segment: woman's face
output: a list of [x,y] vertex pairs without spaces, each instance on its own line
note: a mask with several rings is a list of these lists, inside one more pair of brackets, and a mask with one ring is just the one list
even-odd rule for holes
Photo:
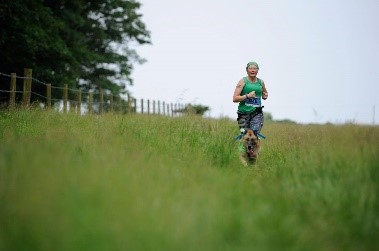
[[250,65],[247,69],[247,72],[248,76],[254,77],[256,76],[258,72],[258,68],[254,65]]

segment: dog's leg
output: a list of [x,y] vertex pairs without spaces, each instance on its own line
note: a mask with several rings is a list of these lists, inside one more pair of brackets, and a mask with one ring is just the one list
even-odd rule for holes
[[240,158],[241,163],[245,166],[248,166],[248,161],[247,163],[246,158],[243,153],[242,155],[241,153]]
[[257,163],[257,159],[258,155],[257,157],[249,159],[249,163],[252,165],[255,165]]

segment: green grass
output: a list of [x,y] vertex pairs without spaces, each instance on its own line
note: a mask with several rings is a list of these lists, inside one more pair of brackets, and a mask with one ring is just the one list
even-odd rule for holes
[[233,140],[238,131],[236,123],[226,120],[203,119],[196,117],[171,118],[155,116],[128,115],[81,116],[31,110],[22,110],[14,112],[0,111],[0,250],[213,250],[375,250],[379,245],[379,128],[371,126],[345,125],[297,125],[267,122],[262,132],[268,138],[262,141],[262,150],[257,166],[245,167],[240,164],[236,144]]

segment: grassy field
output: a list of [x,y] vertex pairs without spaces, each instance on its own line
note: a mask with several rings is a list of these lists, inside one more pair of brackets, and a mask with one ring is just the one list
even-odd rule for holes
[[30,110],[13,112],[0,111],[0,250],[185,250],[379,250],[379,127],[351,125],[300,125],[276,123],[267,123],[261,132],[268,138],[262,141],[261,157],[255,167],[243,167],[239,161],[236,143],[232,140],[239,133],[235,121],[205,119],[194,117],[171,118],[155,116],[129,115],[82,116]]

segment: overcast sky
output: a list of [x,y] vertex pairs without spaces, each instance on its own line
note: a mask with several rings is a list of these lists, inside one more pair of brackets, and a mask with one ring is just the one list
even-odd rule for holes
[[316,0],[303,1],[299,0],[193,0],[189,1],[171,0],[138,0],[143,5],[139,11],[142,15],[142,20],[151,32],[152,45],[137,47],[138,54],[147,60],[146,64],[136,66],[133,73],[134,85],[131,90],[134,97],[169,102],[191,103],[209,106],[211,110],[206,116],[236,118],[237,104],[232,102],[232,96],[237,82],[246,75],[245,67],[248,61],[257,61],[261,69],[257,76],[265,81],[270,96],[264,103],[265,111],[271,113],[274,119],[288,119],[303,123],[339,123],[352,122],[368,124],[379,123],[379,0]]

